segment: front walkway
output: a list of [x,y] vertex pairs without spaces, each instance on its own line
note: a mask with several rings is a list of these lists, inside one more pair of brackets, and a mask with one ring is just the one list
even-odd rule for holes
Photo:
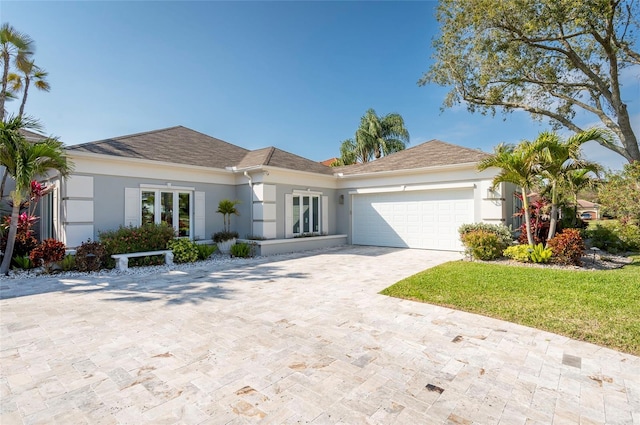
[[290,255],[258,260],[248,260],[202,269],[142,276],[130,275],[59,280],[55,278],[0,281],[0,423],[193,424],[259,423],[483,424],[640,423],[640,358],[556,335],[471,314],[378,295],[378,291],[415,272],[458,257],[455,253],[363,247],[349,247],[324,251],[315,256]]

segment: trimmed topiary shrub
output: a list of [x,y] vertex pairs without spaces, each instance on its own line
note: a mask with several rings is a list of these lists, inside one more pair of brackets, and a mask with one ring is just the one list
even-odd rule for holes
[[189,240],[184,238],[170,240],[167,244],[167,249],[171,249],[174,255],[174,262],[179,263],[183,263],[194,262],[198,260],[199,252],[197,244]]
[[554,259],[555,262],[566,265],[581,265],[581,257],[584,255],[585,247],[583,240],[578,229],[566,229],[547,242],[547,247],[550,248],[553,253]]
[[466,252],[473,258],[486,261],[490,260],[494,260],[500,257],[505,247],[503,242],[495,233],[483,230],[474,230],[466,233],[462,235],[461,239],[466,248]]
[[76,266],[79,271],[97,271],[106,266],[108,257],[106,249],[103,244],[97,241],[92,241],[88,240],[82,243],[76,250]]

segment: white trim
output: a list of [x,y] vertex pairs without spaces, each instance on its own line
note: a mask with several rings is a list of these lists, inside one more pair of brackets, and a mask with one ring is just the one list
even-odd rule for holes
[[294,189],[292,192],[294,193],[292,194],[303,195],[309,195],[322,196],[324,192],[307,190]]
[[258,240],[238,239],[237,242],[255,243],[258,245],[270,245],[289,244],[293,242],[301,242],[313,240],[323,240],[338,239],[347,237],[347,234],[340,234],[336,235],[322,235],[310,237],[296,237],[284,239],[276,239]]
[[398,186],[368,188],[354,190],[347,192],[351,195],[365,194],[398,192],[421,191],[434,190],[457,189],[475,188],[476,184],[472,182],[463,182],[461,183],[455,183],[433,184],[428,185]]
[[174,191],[195,191],[195,187],[178,186],[174,186],[170,183],[165,184],[167,185],[147,184],[141,183],[140,186],[141,189],[168,189]]

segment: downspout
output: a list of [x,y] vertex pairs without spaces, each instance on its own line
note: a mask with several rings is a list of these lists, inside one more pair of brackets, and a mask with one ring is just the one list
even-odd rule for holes
[[244,171],[243,174],[248,180],[250,191],[249,195],[250,199],[249,207],[250,209],[250,229],[249,233],[252,237],[253,235],[253,189],[252,191],[253,185],[252,179],[251,177],[247,171]]

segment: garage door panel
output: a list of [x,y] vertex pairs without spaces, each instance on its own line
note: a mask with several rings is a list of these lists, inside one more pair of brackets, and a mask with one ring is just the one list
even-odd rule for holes
[[353,216],[352,239],[354,244],[446,250],[462,250],[457,231],[460,225],[473,222],[473,190],[454,190],[452,191],[431,191],[354,195],[352,212]]

